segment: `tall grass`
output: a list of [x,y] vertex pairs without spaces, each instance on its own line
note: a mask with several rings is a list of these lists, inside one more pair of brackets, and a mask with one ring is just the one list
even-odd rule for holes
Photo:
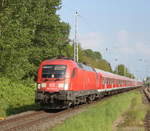
[[143,104],[142,96],[138,96],[140,97],[134,97],[131,101],[131,105],[129,109],[123,114],[124,121],[118,125],[118,131],[125,130],[127,126],[128,127],[138,127],[140,131],[141,130],[145,131],[144,130],[144,122],[145,116],[147,112],[149,109],[148,105],[147,104]]
[[64,124],[60,125],[53,129],[53,131],[111,131],[112,129],[113,122],[126,111],[128,110],[131,104],[132,100],[132,99],[140,97],[140,94],[136,91],[133,91],[129,92],[117,95],[107,99],[107,100],[99,102],[97,105],[92,106],[85,112],[79,114],[65,121]]
[[0,117],[4,117],[12,114],[20,112],[33,108],[34,102],[34,85],[32,84],[28,84],[28,87],[27,85],[20,82],[16,82],[4,77],[2,78],[0,78]]

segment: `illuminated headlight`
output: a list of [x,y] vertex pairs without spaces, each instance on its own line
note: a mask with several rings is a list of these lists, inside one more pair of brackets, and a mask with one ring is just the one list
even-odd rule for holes
[[41,86],[43,88],[47,87],[46,86],[46,83],[42,83]]
[[66,84],[64,86],[64,90],[68,90],[69,86],[70,85]]
[[40,89],[40,84],[37,85],[38,89]]

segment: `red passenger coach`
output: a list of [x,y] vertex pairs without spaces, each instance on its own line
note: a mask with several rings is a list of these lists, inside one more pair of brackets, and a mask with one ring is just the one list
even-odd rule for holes
[[124,77],[107,72],[103,71],[104,70],[95,69],[86,65],[79,63],[77,63],[70,59],[53,59],[51,60],[46,60],[41,63],[38,73],[37,88],[35,101],[42,107],[48,109],[58,109],[67,108],[71,106],[73,106],[95,100],[109,94],[112,94],[142,86],[140,85],[142,84],[137,84],[137,81]]

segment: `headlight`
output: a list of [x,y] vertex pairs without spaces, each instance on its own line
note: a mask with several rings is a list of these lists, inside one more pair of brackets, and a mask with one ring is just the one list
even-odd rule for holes
[[40,89],[40,84],[39,85],[38,83],[37,88]]
[[69,86],[70,85],[66,84],[64,86],[64,90],[68,90]]
[[43,88],[47,87],[46,86],[46,83],[42,83],[41,86]]

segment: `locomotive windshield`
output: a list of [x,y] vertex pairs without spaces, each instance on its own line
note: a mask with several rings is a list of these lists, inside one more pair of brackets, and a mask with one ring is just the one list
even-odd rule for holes
[[43,66],[42,71],[42,78],[64,78],[66,70],[66,66],[64,65],[45,65],[47,66]]

